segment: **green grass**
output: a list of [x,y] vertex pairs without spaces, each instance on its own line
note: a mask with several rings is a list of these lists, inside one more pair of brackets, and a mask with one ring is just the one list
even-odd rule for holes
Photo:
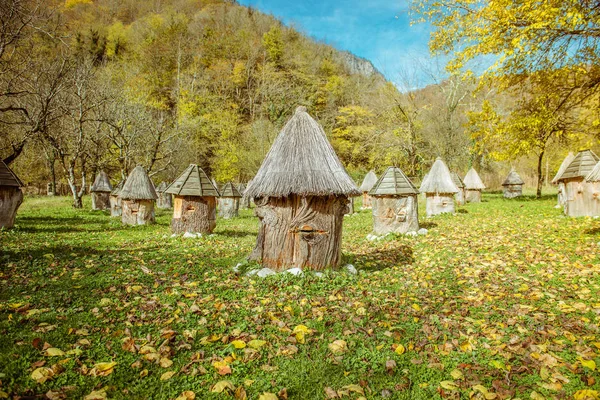
[[[570,398],[580,389],[600,390],[598,371],[589,368],[592,359],[600,366],[600,259],[600,220],[564,218],[555,207],[555,198],[504,200],[497,194],[486,194],[484,203],[463,206],[460,213],[420,220],[430,230],[427,236],[386,238],[372,243],[365,238],[371,231],[371,214],[367,210],[345,218],[343,255],[360,270],[356,277],[339,271],[320,278],[308,273],[302,278],[278,276],[260,280],[232,274],[231,268],[246,258],[254,244],[258,222],[249,210],[232,220],[219,220],[214,235],[196,239],[170,238],[169,211],[158,211],[156,226],[125,227],[106,213],[71,209],[67,198],[28,198],[21,207],[14,230],[0,232],[0,394],[28,396],[61,391],[67,398],[79,398],[104,387],[109,398],[172,399],[189,389],[200,399],[225,398],[227,394],[209,392],[215,383],[225,379],[245,390],[249,399],[256,399],[264,392],[277,393],[286,387],[289,399],[324,399],[327,387],[337,391],[346,385],[359,384],[366,398],[418,399],[483,397],[481,387],[488,391],[488,397],[530,399],[534,390],[542,398]],[[147,344],[174,363],[165,369],[136,350]],[[43,384],[31,378],[33,369],[54,367],[56,374]],[[266,340],[261,349],[235,349],[231,341]],[[92,368],[99,362],[117,362],[110,374],[95,377]],[[295,343],[294,327],[304,325],[312,330],[303,343]],[[345,340],[348,350],[335,356],[327,346],[335,340]],[[233,373],[222,377],[212,363],[226,359]],[[45,343],[64,352],[76,353],[53,357],[44,354]],[[132,351],[122,344],[131,338],[137,349]],[[407,349],[403,355],[393,351],[399,343]],[[170,379],[161,381],[162,373],[177,372]],[[456,368],[464,375],[460,380],[451,376]],[[385,370],[388,359],[397,363],[390,371]],[[345,398],[357,398],[363,395],[351,391]]]

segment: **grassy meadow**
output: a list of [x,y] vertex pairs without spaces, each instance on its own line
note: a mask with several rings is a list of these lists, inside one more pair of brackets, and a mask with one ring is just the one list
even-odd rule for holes
[[509,399],[597,399],[600,388],[600,220],[565,218],[555,206],[555,196],[506,200],[498,194],[484,194],[484,203],[462,206],[457,214],[421,219],[421,225],[430,230],[426,236],[396,236],[377,241],[366,240],[372,225],[370,210],[345,218],[343,248],[344,258],[358,269],[358,275],[328,271],[323,278],[307,272],[301,278],[282,274],[261,279],[233,273],[231,268],[244,261],[254,245],[258,223],[251,210],[242,210],[239,219],[219,220],[214,234],[200,238],[170,237],[170,211],[157,210],[157,224],[145,227],[125,227],[107,213],[71,209],[69,198],[28,198],[20,209],[15,230],[0,232],[0,398],[177,399],[383,399]]

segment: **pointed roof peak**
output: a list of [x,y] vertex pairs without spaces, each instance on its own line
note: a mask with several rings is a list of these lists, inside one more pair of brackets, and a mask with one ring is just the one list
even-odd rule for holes
[[108,176],[105,171],[100,171],[96,176],[95,180],[90,190],[92,192],[112,192],[113,188],[110,182],[110,180]]
[[24,186],[22,182],[12,170],[8,166],[4,161],[0,159],[0,186],[20,187]]
[[472,167],[467,173],[464,178],[463,181],[467,190],[481,190],[485,189],[485,186],[476,170]]
[[524,182],[514,168],[511,168],[511,169],[505,180],[502,184],[502,186],[515,185],[524,185]]
[[156,200],[158,196],[157,195],[153,184],[145,169],[141,166],[136,166],[129,175],[123,186],[123,187],[119,194],[122,199],[137,200]]
[[372,196],[399,195],[407,195],[418,194],[419,192],[410,180],[403,172],[400,168],[390,166],[381,176],[372,188],[368,194]]
[[373,170],[370,170],[365,176],[360,187],[360,191],[363,192],[369,192],[377,182],[378,180],[377,176]]
[[355,184],[346,171],[328,140],[322,127],[300,106],[278,135],[254,178],[246,189],[248,197],[284,197],[292,194],[324,196],[337,195],[356,195],[360,194]]
[[222,188],[221,193],[221,197],[228,197],[241,198],[242,196],[238,190],[232,183],[233,182],[227,182]]
[[180,196],[211,197],[219,197],[219,191],[202,168],[195,164],[190,164],[186,170],[173,182],[166,188],[164,192]]
[[438,157],[434,163],[421,184],[419,190],[423,193],[457,193],[459,190],[455,183],[454,183],[449,170],[445,163]]
[[568,154],[562,162],[558,170],[556,175],[554,177],[551,182],[553,183],[557,183],[560,177],[564,172],[569,165],[573,160],[575,156],[573,152],[569,152]]
[[587,149],[579,152],[568,165],[562,173],[556,180],[557,181],[573,178],[586,178],[600,160],[596,154],[592,150]]
[[459,175],[455,172],[451,172],[451,176],[454,183],[457,187],[457,188],[461,189],[465,188],[465,185],[463,181]]

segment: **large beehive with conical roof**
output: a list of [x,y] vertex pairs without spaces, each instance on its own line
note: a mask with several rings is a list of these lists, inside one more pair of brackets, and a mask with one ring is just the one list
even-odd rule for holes
[[154,207],[157,196],[153,183],[143,167],[137,166],[132,170],[119,193],[121,201],[122,213],[121,217],[124,224],[129,225],[144,225],[154,223],[155,219],[155,214]]
[[420,191],[425,193],[426,197],[426,215],[431,216],[444,213],[452,213],[455,211],[454,200],[454,195],[460,191],[454,182],[448,168],[441,158],[438,157],[427,174],[419,189]]
[[581,150],[577,154],[557,179],[559,185],[559,189],[563,189],[564,203],[564,211],[567,216],[575,217],[590,216],[600,216],[600,185],[592,180],[587,179],[594,170],[599,161],[598,157],[592,150]]

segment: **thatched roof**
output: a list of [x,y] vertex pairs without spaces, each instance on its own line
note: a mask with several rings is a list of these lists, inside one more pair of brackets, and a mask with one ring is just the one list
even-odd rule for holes
[[242,196],[236,187],[230,182],[227,182],[223,187],[221,191],[221,197],[232,197],[241,198]]
[[504,182],[503,181],[502,186],[515,185],[524,185],[524,182],[519,175],[514,169],[511,169],[511,170],[508,175]]
[[590,150],[584,150],[577,153],[575,157],[563,172],[558,178],[557,181],[573,178],[586,178],[588,175],[600,160],[597,155]]
[[96,176],[95,180],[90,190],[92,192],[112,192],[113,188],[110,182],[110,180],[108,176],[104,171],[100,171]]
[[385,172],[378,180],[368,194],[374,196],[397,196],[418,194],[419,192],[407,176],[403,172],[400,168],[394,167],[389,167]]
[[211,197],[220,197],[219,191],[203,170],[197,164],[191,164],[175,181],[168,186],[165,192],[180,196]]
[[360,187],[360,191],[363,192],[369,192],[377,182],[378,180],[377,176],[373,170],[370,170],[366,175],[364,178]]
[[420,192],[429,193],[457,193],[459,190],[453,181],[449,170],[443,161],[438,157],[427,174],[420,187]]
[[485,189],[485,186],[478,174],[476,170],[472,167],[467,173],[463,181],[467,190],[481,190]]
[[0,159],[0,186],[19,187],[23,187],[24,185],[13,171]]
[[237,188],[239,192],[243,197],[244,195],[244,193],[246,189],[246,185],[242,183],[241,183],[237,185]]
[[121,180],[114,188],[111,193],[112,196],[119,196],[120,193],[123,187],[125,181]]
[[558,180],[575,157],[576,156],[572,153],[574,152],[569,152],[569,153],[565,158],[561,164],[557,173],[554,177],[551,182],[555,185],[558,181]]
[[167,189],[168,185],[165,181],[162,181],[156,188],[156,192],[158,193],[162,193]]
[[600,180],[600,163],[599,161],[596,165],[588,175],[586,178],[586,181],[591,182],[599,182]]
[[455,172],[451,172],[451,176],[454,183],[459,189],[465,188],[465,185],[463,181],[459,175]]
[[131,200],[155,200],[158,198],[153,184],[143,167],[137,165],[129,175],[122,188],[119,195],[122,199]]
[[246,189],[247,197],[284,197],[291,194],[324,196],[333,195],[356,195],[360,194],[354,182],[347,173],[326,137],[322,127],[307,113],[305,107],[298,107],[295,113],[278,135],[256,175]]

